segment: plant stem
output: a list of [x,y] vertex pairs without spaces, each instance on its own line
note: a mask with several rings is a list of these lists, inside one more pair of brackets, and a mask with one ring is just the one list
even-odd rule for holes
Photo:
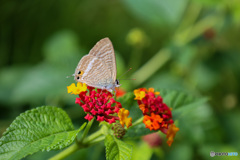
[[103,135],[102,132],[101,128],[100,130],[99,130],[96,132],[92,134],[85,138],[83,142],[81,143],[86,144],[87,144],[95,139],[96,139],[101,136]]
[[105,136],[100,136],[102,137],[99,137],[89,142],[88,143],[89,146],[93,145],[102,141],[105,139]]
[[79,139],[80,144],[84,139],[88,133],[94,121],[94,117],[90,122],[89,121],[86,127],[80,140]]
[[142,123],[143,119],[143,117],[140,118],[136,121],[133,123],[131,127],[138,125],[138,124]]
[[171,54],[170,50],[166,48],[167,49],[162,49],[143,66],[130,77],[136,79],[135,81],[135,85],[137,86],[141,84],[154,74],[160,68],[171,58]]
[[56,155],[48,160],[61,160],[65,158],[75,152],[81,148],[83,147],[80,146],[76,143],[75,143],[69,147]]
[[97,143],[104,140],[105,139],[105,135],[104,137],[101,129],[87,137],[86,136],[93,122],[93,120],[91,120],[88,124],[83,134],[85,133],[85,137],[84,134],[81,139],[81,141],[78,141],[66,149],[54,156],[55,157],[50,158],[50,160],[61,160],[65,158],[78,150],[82,148],[87,147],[89,146]]
[[215,26],[217,25],[215,24],[219,24],[220,20],[221,20],[218,15],[210,15],[206,17],[199,21],[195,24],[190,26],[183,31],[180,31],[182,32],[176,34],[173,39],[178,46],[183,46],[190,42],[195,38],[199,36],[205,32],[203,31],[207,31],[206,30]]

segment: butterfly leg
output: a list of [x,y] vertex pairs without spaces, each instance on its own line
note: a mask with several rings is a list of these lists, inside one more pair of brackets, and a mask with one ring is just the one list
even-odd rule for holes
[[101,88],[101,93],[99,94],[102,94],[103,90],[107,88],[105,86]]

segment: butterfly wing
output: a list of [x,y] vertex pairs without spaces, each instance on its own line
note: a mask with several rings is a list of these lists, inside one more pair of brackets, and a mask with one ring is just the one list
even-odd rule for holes
[[105,39],[101,39],[98,43],[97,41],[96,45],[90,50],[89,55],[91,55],[97,57],[103,61],[104,64],[105,62],[108,71],[110,72],[110,76],[112,79],[114,83],[116,79],[116,62],[115,55],[112,43],[109,38],[103,38]]
[[99,58],[95,56],[89,55],[85,55],[80,61],[75,71],[75,75],[74,79],[77,81],[84,83],[85,83],[90,86],[100,88],[104,88],[110,84],[113,83],[111,78],[111,74],[106,64]]

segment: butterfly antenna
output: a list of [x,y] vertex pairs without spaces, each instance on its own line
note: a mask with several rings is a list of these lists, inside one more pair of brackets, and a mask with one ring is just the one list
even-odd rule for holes
[[118,79],[122,77],[124,75],[131,70],[133,69],[131,68],[128,69],[128,70],[121,75]]
[[76,75],[74,74],[71,75],[66,77],[67,78],[69,78]]
[[117,79],[120,80],[137,80],[135,79]]

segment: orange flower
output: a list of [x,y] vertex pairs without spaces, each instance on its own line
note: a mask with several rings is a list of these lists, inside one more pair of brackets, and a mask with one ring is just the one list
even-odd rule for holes
[[87,90],[87,87],[85,83],[78,82],[76,87],[75,84],[76,83],[73,83],[69,86],[67,86],[68,92],[69,93],[77,95],[81,93],[82,92],[83,92]]
[[127,127],[128,129],[132,124],[132,118],[127,118],[129,115],[129,111],[124,109],[125,108],[121,108],[118,113],[118,118],[119,116],[120,123],[122,126],[123,127],[124,127],[124,123]]
[[163,99],[160,95],[159,96],[160,92],[156,92],[155,93],[154,88],[145,89],[147,88],[142,88],[134,90],[135,97],[136,95],[135,100],[137,100],[139,107],[142,112],[144,117],[143,122],[145,124],[146,128],[148,128],[151,130],[159,130],[165,134],[167,134],[167,138],[168,138],[167,142],[170,147],[172,143],[176,133],[179,129],[173,124],[174,122],[172,118],[172,109],[167,106],[163,101]]
[[154,88],[150,88],[149,87],[148,92],[154,93],[155,95],[159,95],[161,93],[159,92],[154,92]]
[[126,93],[127,92],[122,89],[118,88],[117,90],[116,88],[116,96],[117,98],[122,96],[126,94]]
[[145,96],[145,90],[142,90],[141,88],[139,89],[134,90],[134,93],[136,97],[135,96],[135,100],[142,100]]
[[[145,117],[145,118],[150,117],[151,117],[151,121],[152,123],[153,121],[153,119],[157,118],[156,120],[159,124],[155,124],[154,127],[153,127],[151,122],[151,125],[149,125],[151,126],[147,125],[148,127],[147,128],[157,128],[161,130],[163,128],[167,129],[169,124],[171,124],[175,121],[172,120],[172,114],[170,108],[164,103],[162,98],[159,94],[159,92],[155,92],[154,89],[154,88],[145,89],[147,88],[141,88],[139,89],[134,91],[136,95],[137,94],[143,95],[141,92],[144,92],[144,98],[140,98],[141,100],[138,99],[138,104],[140,109]],[[161,118],[162,119],[161,122],[158,122],[159,118],[157,116],[158,114]],[[137,98],[140,97],[142,96],[137,96]],[[155,127],[157,126],[158,126],[160,125],[160,127]],[[146,123],[148,123],[147,120]]]
[[160,115],[157,115],[153,113],[151,113],[151,116],[145,115],[143,121],[144,125],[145,123],[146,128],[149,128],[151,130],[157,130],[161,128],[162,126],[163,118],[162,119]]
[[176,127],[175,124],[171,124],[171,126],[170,124],[167,132],[167,139],[168,137],[167,143],[170,147],[173,142],[173,140],[176,134],[179,130],[180,129]]
[[148,108],[145,107],[145,104],[140,104],[139,107],[142,111],[143,113],[148,112]]

